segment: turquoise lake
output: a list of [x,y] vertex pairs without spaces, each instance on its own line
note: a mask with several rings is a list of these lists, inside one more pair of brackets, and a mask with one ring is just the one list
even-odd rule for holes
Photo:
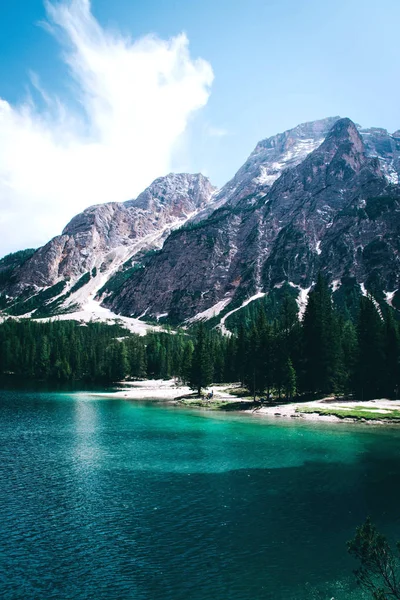
[[0,392],[0,597],[7,600],[26,599],[249,600],[358,599],[363,597],[354,585],[353,564],[346,551],[346,542],[368,514],[391,539],[400,539],[400,429],[378,427],[271,420],[228,414],[190,411],[148,403],[97,399],[87,393],[12,392]]

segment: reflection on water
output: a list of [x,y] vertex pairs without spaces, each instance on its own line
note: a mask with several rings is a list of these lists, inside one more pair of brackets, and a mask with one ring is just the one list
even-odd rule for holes
[[145,404],[93,399],[85,393],[65,394],[9,392],[0,397],[0,542],[3,570],[0,574],[0,595],[6,599],[78,599],[225,600],[298,600],[313,598],[360,599],[351,575],[352,567],[344,544],[368,513],[390,535],[400,534],[397,502],[400,490],[400,453],[397,430],[275,421],[271,423],[227,415],[183,411]]
[[100,433],[98,429],[98,406],[95,402],[88,401],[80,394],[76,396],[76,401],[73,406],[73,413],[75,426],[74,430],[75,434],[74,437],[75,447],[74,456],[80,463],[89,462],[91,467],[95,467],[95,459],[99,459],[100,449],[99,443],[97,438]]

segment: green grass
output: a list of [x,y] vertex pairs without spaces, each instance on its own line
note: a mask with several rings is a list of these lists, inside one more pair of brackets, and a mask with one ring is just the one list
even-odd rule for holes
[[230,404],[225,401],[213,400],[207,400],[200,398],[196,398],[192,399],[183,399],[179,401],[181,405],[192,407],[199,407],[206,408],[210,410],[221,410],[228,404]]
[[400,410],[395,409],[386,411],[370,410],[368,408],[361,406],[356,406],[349,408],[333,409],[325,408],[309,407],[297,408],[295,412],[302,413],[316,413],[322,416],[335,416],[341,419],[348,418],[359,420],[363,419],[368,420],[400,420]]
[[226,392],[233,396],[240,397],[249,397],[252,395],[251,394],[247,388],[237,387],[231,387],[225,389]]

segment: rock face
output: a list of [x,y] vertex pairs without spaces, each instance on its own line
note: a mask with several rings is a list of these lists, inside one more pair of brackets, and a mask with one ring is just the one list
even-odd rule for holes
[[294,128],[260,141],[247,160],[231,180],[227,182],[215,196],[211,205],[206,208],[195,217],[194,221],[198,222],[210,214],[215,209],[227,203],[235,205],[248,196],[250,201],[265,194],[274,182],[281,176],[284,171],[301,163],[309,153],[316,149],[324,140],[333,125],[341,118],[337,116],[298,125]]
[[[71,221],[62,233],[36,252],[25,254],[14,264],[6,261],[0,283],[3,302],[8,310],[10,296],[24,295],[29,310],[44,301],[49,311],[61,308],[70,312],[89,298],[99,301],[119,314],[130,316],[167,317],[173,324],[201,316],[205,318],[233,310],[249,299],[269,292],[287,282],[296,287],[302,298],[321,270],[338,289],[342,279],[355,278],[364,293],[368,290],[400,305],[399,279],[400,275],[400,131],[391,134],[379,128],[362,129],[350,120],[333,117],[300,126],[260,142],[238,173],[218,192],[203,175],[172,174],[158,179],[135,200],[90,207]],[[26,308],[24,299],[14,310],[14,314],[22,314]],[[143,255],[149,250],[162,248],[157,253]],[[27,297],[37,293],[35,302]]]
[[[266,292],[286,281],[303,289],[309,288],[321,269],[334,282],[345,276],[353,276],[368,289],[374,287],[386,292],[396,290],[399,284],[400,216],[400,188],[395,183],[397,138],[386,133],[362,134],[350,119],[334,119],[334,124],[323,142],[319,144],[298,164],[278,174],[270,173],[266,193],[252,193],[229,198],[207,218],[172,233],[166,241],[161,252],[150,261],[146,268],[133,274],[110,303],[113,309],[122,313],[154,315],[166,312],[172,321],[180,322],[206,310],[211,314],[214,306],[239,305],[245,299],[262,291]],[[381,140],[386,148],[383,155]]]
[[334,124],[341,117],[329,117],[329,118],[301,124],[292,129],[260,141],[245,163],[236,174],[221,190],[216,197],[215,202],[228,202],[234,206],[242,199],[247,196],[265,193],[270,186],[280,177],[285,170],[298,165],[314,150],[321,144]]
[[171,174],[154,181],[137,199],[122,203],[109,203],[90,207],[72,219],[60,236],[54,238],[27,260],[15,275],[16,282],[9,293],[15,295],[27,288],[35,289],[51,286],[66,279],[71,285],[84,274],[95,269],[101,276],[101,282],[125,261],[133,256],[140,250],[160,247],[172,228],[180,225],[210,202],[215,189],[204,175]]
[[377,128],[371,128],[369,129],[361,129],[360,132],[362,135],[368,155],[378,157],[380,161],[382,169],[389,182],[395,184],[399,184],[400,174],[400,131],[395,132],[391,135],[385,129]]

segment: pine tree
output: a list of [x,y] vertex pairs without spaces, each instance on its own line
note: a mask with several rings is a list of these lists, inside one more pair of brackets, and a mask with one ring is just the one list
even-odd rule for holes
[[358,345],[357,332],[355,327],[351,321],[347,321],[342,325],[341,332],[341,351],[338,378],[339,388],[346,394],[350,393],[354,388],[354,381],[356,364],[358,349]]
[[192,366],[192,361],[194,349],[193,341],[189,340],[185,344],[183,348],[182,359],[179,371],[179,375],[181,379],[184,384],[188,384],[191,380]]
[[288,358],[285,364],[283,371],[283,385],[285,393],[285,398],[290,401],[296,393],[296,373],[290,358]]
[[386,375],[385,382],[385,394],[392,398],[396,398],[398,394],[400,381],[400,342],[398,326],[394,319],[391,308],[386,314],[384,334],[385,338],[384,344],[385,362]]
[[197,328],[194,348],[192,360],[192,365],[190,381],[190,387],[197,390],[199,397],[201,393],[201,389],[207,387],[212,381],[213,368],[210,355],[210,346],[205,328],[203,323],[200,323]]
[[48,337],[45,335],[41,338],[40,343],[38,361],[38,373],[40,377],[46,379],[50,372],[50,349]]
[[325,279],[319,274],[316,286],[309,295],[303,323],[303,331],[305,358],[305,385],[307,390],[316,393],[329,393],[335,390],[336,384],[335,377],[337,370],[340,347],[340,342],[335,321],[336,316],[333,309],[330,289]]
[[235,363],[235,370],[237,374],[237,378],[240,382],[243,387],[245,384],[245,377],[246,369],[248,362],[247,356],[249,344],[248,336],[245,327],[242,319],[239,326],[236,348]]
[[360,307],[357,327],[358,337],[358,345],[359,349],[356,367],[356,373],[355,390],[357,395],[362,399],[369,399],[379,397],[382,391],[383,385],[384,354],[383,343],[383,327],[381,319],[372,300],[367,297],[362,297],[360,301]]

